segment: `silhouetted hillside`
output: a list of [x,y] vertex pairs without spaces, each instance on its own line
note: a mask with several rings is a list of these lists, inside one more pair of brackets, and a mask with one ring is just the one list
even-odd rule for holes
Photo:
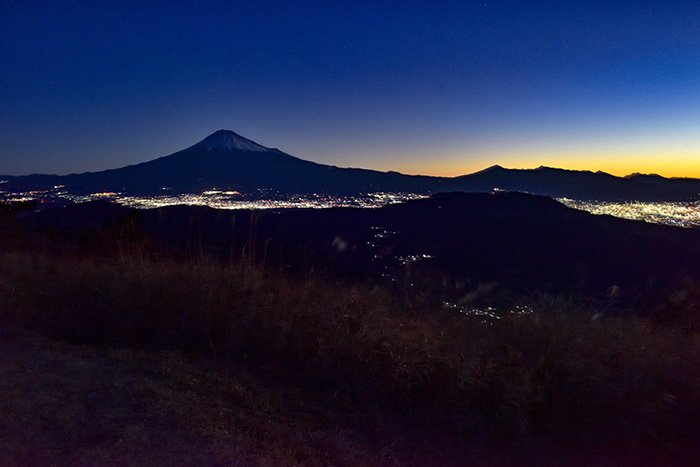
[[57,187],[73,194],[112,192],[142,195],[197,193],[213,189],[238,191],[247,198],[262,198],[315,193],[343,195],[354,195],[372,192],[398,192],[431,193],[450,191],[489,192],[496,190],[517,191],[556,197],[566,197],[585,200],[618,200],[679,201],[697,198],[700,192],[700,181],[692,179],[663,179],[661,183],[650,183],[645,179],[616,177],[602,172],[574,171],[542,167],[531,170],[507,169],[497,166],[472,174],[453,178],[405,175],[400,173],[351,168],[343,168],[315,163],[292,156],[279,150],[262,146],[231,131],[219,130],[190,148],[150,161],[117,169],[61,176],[55,175],[30,175],[18,177],[0,177],[7,182],[2,185],[3,191],[18,192],[33,190],[49,190]]
[[[185,453],[217,452],[213,464],[251,448],[260,460],[260,446],[271,444],[270,463],[295,464],[300,447],[313,459],[329,450],[325,437],[316,445],[288,433],[325,433],[368,441],[365,458],[409,464],[460,464],[467,454],[479,464],[503,463],[502,453],[523,442],[527,464],[545,464],[565,448],[586,448],[582,464],[594,459],[620,459],[622,464],[693,465],[684,460],[697,458],[699,400],[698,396],[700,231],[633,222],[572,210],[549,198],[515,193],[479,194],[447,193],[379,209],[230,211],[181,206],[139,211],[102,201],[37,212],[31,209],[0,209],[6,239],[0,245],[0,312],[6,325],[0,335],[1,455],[13,461],[65,459],[68,464],[129,459],[181,459]],[[186,449],[161,456],[150,438],[185,441]],[[203,362],[202,372],[175,364],[174,355]],[[40,338],[21,338],[34,333],[80,344],[80,349]],[[435,442],[450,448],[436,458]],[[588,447],[595,446],[603,455],[591,458]],[[474,453],[486,441],[493,447]]]
[[376,281],[398,289],[430,291],[434,296],[459,298],[488,284],[502,291],[563,293],[584,295],[601,300],[611,299],[628,304],[668,295],[684,281],[700,279],[700,232],[603,216],[597,216],[568,208],[550,198],[514,193],[484,194],[444,193],[428,198],[375,209],[338,208],[321,210],[233,211],[181,206],[139,211],[102,203],[89,203],[34,214],[24,222],[39,230],[62,231],[68,242],[83,238],[99,243],[103,237],[94,232],[124,232],[125,227],[150,239],[154,250],[169,255],[205,254],[225,260],[247,257],[296,274],[322,274]]
[[699,194],[700,192],[700,179],[676,177],[668,178],[653,174],[634,174],[624,177],[635,182],[650,185],[673,188],[679,190]]
[[690,186],[638,183],[635,179],[621,178],[602,172],[578,171],[541,167],[534,169],[506,169],[499,166],[494,166],[480,172],[455,178],[451,182],[455,188],[464,191],[488,192],[497,189],[505,191],[517,191],[550,196],[587,200],[635,200],[648,201],[663,200],[670,201],[683,200],[698,196],[700,189]]
[[315,163],[292,156],[277,149],[264,147],[230,131],[219,130],[190,148],[151,161],[112,170],[63,176],[34,175],[9,178],[5,188],[10,190],[47,189],[63,184],[68,192],[83,194],[102,192],[126,192],[132,194],[195,193],[215,188],[240,191],[252,196],[272,196],[280,194],[321,192],[325,193],[348,194],[378,191],[416,191],[423,192],[436,189],[443,181],[439,178],[403,175],[396,172],[380,172],[371,170],[342,168]]

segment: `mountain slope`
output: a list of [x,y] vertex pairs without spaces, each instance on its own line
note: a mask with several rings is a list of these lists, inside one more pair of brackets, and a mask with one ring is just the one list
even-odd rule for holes
[[505,191],[517,191],[559,197],[590,200],[606,200],[677,201],[689,199],[700,193],[700,185],[696,190],[692,185],[685,186],[678,184],[658,184],[640,183],[634,179],[617,177],[604,172],[576,171],[545,167],[534,169],[505,169],[499,166],[494,166],[485,170],[453,179],[454,188],[463,191],[483,192],[498,189]]
[[353,195],[378,191],[429,193],[445,191],[489,192],[499,189],[505,191],[518,191],[549,196],[589,200],[681,201],[698,198],[700,191],[700,180],[688,179],[666,179],[650,181],[642,177],[619,178],[603,172],[575,171],[541,167],[537,169],[507,169],[497,166],[472,174],[453,178],[413,175],[354,168],[341,168],[300,159],[273,148],[268,148],[228,130],[219,130],[195,145],[170,155],[138,164],[105,171],[66,175],[33,175],[14,177],[1,177],[0,191],[15,192],[53,189],[56,185],[73,194],[116,192],[140,195],[195,193],[214,189],[238,191],[248,197],[268,197],[282,195],[320,193],[334,195]]
[[7,189],[48,189],[56,185],[64,185],[66,190],[72,193],[125,192],[132,194],[159,194],[166,188],[168,193],[200,192],[213,189],[237,190],[248,194],[263,193],[307,193],[320,192],[340,194],[351,194],[370,191],[432,191],[441,184],[442,179],[430,177],[404,175],[393,172],[387,173],[370,170],[341,168],[319,164],[292,156],[277,149],[267,148],[230,131],[220,130],[187,149],[150,161],[117,169],[88,173],[59,176],[34,175],[8,179]]
[[656,186],[668,187],[684,191],[689,191],[695,193],[700,193],[700,179],[675,177],[668,178],[655,174],[633,174],[624,178],[639,183]]

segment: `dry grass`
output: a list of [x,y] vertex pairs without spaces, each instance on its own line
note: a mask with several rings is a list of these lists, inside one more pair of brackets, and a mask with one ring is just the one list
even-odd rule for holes
[[0,256],[0,308],[5,318],[63,339],[92,344],[124,346],[139,349],[174,350],[238,363],[292,383],[320,397],[443,417],[453,428],[467,433],[487,427],[503,433],[557,434],[658,443],[671,449],[691,444],[698,432],[700,347],[696,335],[635,317],[603,317],[580,310],[568,310],[566,303],[543,303],[534,315],[505,317],[490,325],[437,311],[407,312],[401,303],[385,293],[360,286],[314,280],[297,281],[277,275],[268,275],[251,266],[223,266],[202,260],[186,262],[131,256],[80,259],[13,251]]

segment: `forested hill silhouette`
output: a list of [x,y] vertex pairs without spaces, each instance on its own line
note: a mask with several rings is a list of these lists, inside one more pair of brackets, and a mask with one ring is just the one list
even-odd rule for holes
[[543,166],[535,169],[507,169],[497,165],[476,173],[454,178],[450,182],[455,189],[474,192],[487,192],[495,188],[507,191],[517,191],[556,197],[563,197],[584,200],[603,200],[607,201],[624,200],[655,201],[680,201],[699,198],[700,192],[700,179],[669,179],[658,176],[657,183],[651,183],[643,177],[617,177],[604,172],[580,171],[560,169]]
[[624,178],[626,178],[635,182],[658,186],[674,188],[683,191],[693,193],[700,193],[700,179],[680,177],[668,178],[655,174],[643,174],[635,173]]
[[149,239],[149,252],[171,256],[204,254],[227,261],[248,256],[269,266],[300,274],[323,274],[360,280],[385,281],[388,286],[425,291],[436,296],[459,298],[485,284],[496,284],[500,293],[508,291],[574,294],[601,300],[614,299],[620,304],[650,303],[665,299],[677,289],[700,280],[700,231],[599,216],[568,208],[550,198],[516,193],[479,194],[447,193],[377,209],[346,208],[231,211],[199,207],[177,206],[148,210],[134,210],[105,202],[86,203],[31,214],[23,221],[33,229],[61,234],[74,247],[104,249],[108,232],[133,233],[136,237]]
[[452,178],[412,175],[355,168],[342,168],[303,160],[273,148],[268,148],[228,130],[219,130],[193,146],[170,155],[138,164],[104,171],[65,175],[49,175],[5,176],[2,189],[8,192],[48,189],[58,186],[72,194],[115,192],[138,195],[197,193],[213,189],[238,191],[248,197],[265,197],[316,193],[346,195],[354,195],[381,191],[392,192],[434,193],[449,191],[490,192],[495,190],[518,191],[549,196],[589,200],[683,201],[697,198],[700,192],[700,179],[655,179],[651,181],[642,177],[623,178],[600,172],[575,171],[542,167],[535,169],[507,169],[497,166],[472,174]]

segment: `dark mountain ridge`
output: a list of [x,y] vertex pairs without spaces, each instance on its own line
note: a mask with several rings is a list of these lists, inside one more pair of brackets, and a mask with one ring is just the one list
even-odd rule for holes
[[625,178],[632,181],[649,185],[677,189],[683,191],[700,193],[700,179],[681,177],[672,177],[668,178],[655,174],[639,174],[637,173],[629,175]]
[[363,192],[382,191],[407,191],[430,192],[442,183],[442,179],[433,177],[413,176],[393,172],[388,173],[364,169],[342,168],[307,161],[285,153],[277,149],[264,147],[231,131],[220,130],[187,149],[150,161],[115,169],[62,176],[54,175],[32,175],[21,177],[6,177],[5,190],[24,191],[32,189],[48,189],[62,184],[69,193],[84,194],[103,192],[121,192],[131,194],[153,195],[166,193],[198,193],[213,189],[235,190],[253,196],[262,192],[269,194],[288,194],[325,193],[350,195]]
[[485,192],[495,189],[525,192],[550,196],[587,200],[608,200],[679,201],[696,197],[700,192],[692,186],[664,185],[641,183],[634,179],[617,177],[604,172],[578,171],[561,169],[542,166],[535,169],[508,169],[498,166],[493,167],[473,174],[457,177],[452,181],[455,188],[465,191]]
[[322,274],[377,283],[456,301],[485,284],[496,284],[499,292],[569,294],[605,301],[613,288],[618,305],[631,306],[661,301],[688,282],[700,282],[700,231],[594,215],[571,209],[550,198],[517,193],[442,193],[431,197],[376,209],[349,208],[264,210],[220,210],[204,207],[175,206],[148,210],[136,210],[105,202],[86,203],[29,214],[23,221],[30,229],[61,234],[70,244],[92,244],[101,252],[105,247],[105,232],[135,232],[150,239],[150,252],[170,256],[205,254],[226,261],[250,256],[268,267],[303,275]]
[[664,179],[660,181],[637,177],[620,178],[603,172],[576,171],[542,167],[535,169],[506,169],[500,166],[494,166],[476,173],[452,178],[414,175],[355,168],[343,168],[311,162],[259,144],[228,130],[219,130],[195,145],[173,154],[142,163],[104,171],[65,175],[35,175],[1,177],[5,182],[0,187],[5,192],[23,192],[33,190],[50,190],[57,186],[73,195],[106,192],[116,192],[134,195],[146,195],[196,193],[214,189],[236,191],[249,198],[260,198],[298,194],[357,195],[372,192],[407,192],[428,194],[447,191],[490,192],[495,190],[524,192],[549,196],[591,200],[684,201],[700,198],[700,179]]

